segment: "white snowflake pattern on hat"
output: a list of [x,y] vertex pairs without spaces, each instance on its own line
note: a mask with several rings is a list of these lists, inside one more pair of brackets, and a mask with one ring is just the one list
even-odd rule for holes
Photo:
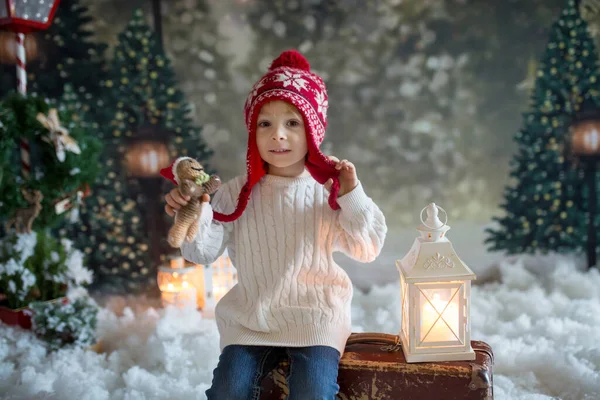
[[316,94],[315,99],[318,105],[318,112],[322,114],[324,121],[327,117],[328,103],[328,101],[326,98],[325,93],[320,91],[316,91]]
[[245,108],[249,108],[252,99],[257,96],[258,92],[258,89],[260,89],[260,87],[264,86],[266,79],[263,78],[257,82],[256,82],[251,91],[247,97],[246,101]]
[[303,78],[303,73],[294,73],[290,71],[286,70],[281,73],[277,73],[275,81],[278,82],[283,82],[283,86],[286,87],[290,85],[294,86],[298,90],[302,89],[307,90],[306,84],[308,84],[307,80]]

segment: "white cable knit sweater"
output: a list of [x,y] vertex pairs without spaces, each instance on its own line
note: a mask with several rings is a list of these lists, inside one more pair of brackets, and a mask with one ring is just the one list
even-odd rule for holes
[[238,219],[231,223],[223,223],[213,220],[213,209],[228,214],[232,212],[245,179],[242,175],[226,183],[215,193],[211,204],[204,202],[198,235],[192,243],[184,242],[181,249],[183,257],[195,263],[206,264],[214,262],[227,248],[233,264],[238,272],[238,282],[217,304],[215,314],[220,335],[220,348],[233,344],[284,346],[292,347],[322,345],[333,347],[343,354],[346,342],[351,332],[351,301],[353,293],[352,284],[346,272],[335,263],[332,257],[333,252],[340,251],[359,261],[371,262],[378,256],[383,245],[387,230],[384,216],[379,208],[365,193],[360,182],[354,190],[338,198],[339,210],[332,210],[328,204],[328,191],[311,177],[284,177],[266,175],[254,186],[246,209]]

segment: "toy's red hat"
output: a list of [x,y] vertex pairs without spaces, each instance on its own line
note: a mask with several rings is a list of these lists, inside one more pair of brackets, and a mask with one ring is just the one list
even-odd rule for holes
[[176,173],[178,164],[183,160],[187,159],[191,159],[191,157],[180,157],[175,160],[167,167],[161,169],[160,171],[160,175],[172,181],[174,184],[179,185],[180,183]]

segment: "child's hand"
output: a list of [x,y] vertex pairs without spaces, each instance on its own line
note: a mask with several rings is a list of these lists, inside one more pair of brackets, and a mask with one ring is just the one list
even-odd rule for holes
[[[340,188],[338,196],[342,196],[353,190],[358,184],[358,179],[355,166],[350,162],[346,160],[340,160],[336,157],[332,156],[328,156],[329,159],[336,162],[336,169],[340,170],[339,180],[340,182]],[[332,183],[331,179],[326,183],[326,187],[330,190]]]
[[[181,194],[179,188],[173,188],[169,193],[165,195],[165,200],[167,203],[165,206],[165,211],[169,216],[173,216],[180,208],[187,205],[190,199],[190,196],[185,196]],[[207,193],[202,196],[202,201],[206,202],[210,201],[210,197]]]

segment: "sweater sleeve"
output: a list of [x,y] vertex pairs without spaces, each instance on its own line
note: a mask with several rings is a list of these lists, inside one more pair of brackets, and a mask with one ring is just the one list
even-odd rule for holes
[[222,223],[213,219],[213,210],[223,213],[231,213],[233,210],[229,184],[225,184],[219,188],[212,198],[210,203],[204,202],[202,205],[201,214],[199,222],[199,228],[195,238],[192,242],[183,242],[181,248],[182,256],[189,261],[199,264],[210,264],[217,260],[224,252],[227,247],[231,246],[233,223]]
[[353,190],[337,199],[340,209],[338,213],[336,227],[336,235],[334,241],[334,250],[342,252],[351,258],[361,262],[373,262],[381,252],[387,232],[387,227],[384,215],[378,206],[366,194],[360,181]]

